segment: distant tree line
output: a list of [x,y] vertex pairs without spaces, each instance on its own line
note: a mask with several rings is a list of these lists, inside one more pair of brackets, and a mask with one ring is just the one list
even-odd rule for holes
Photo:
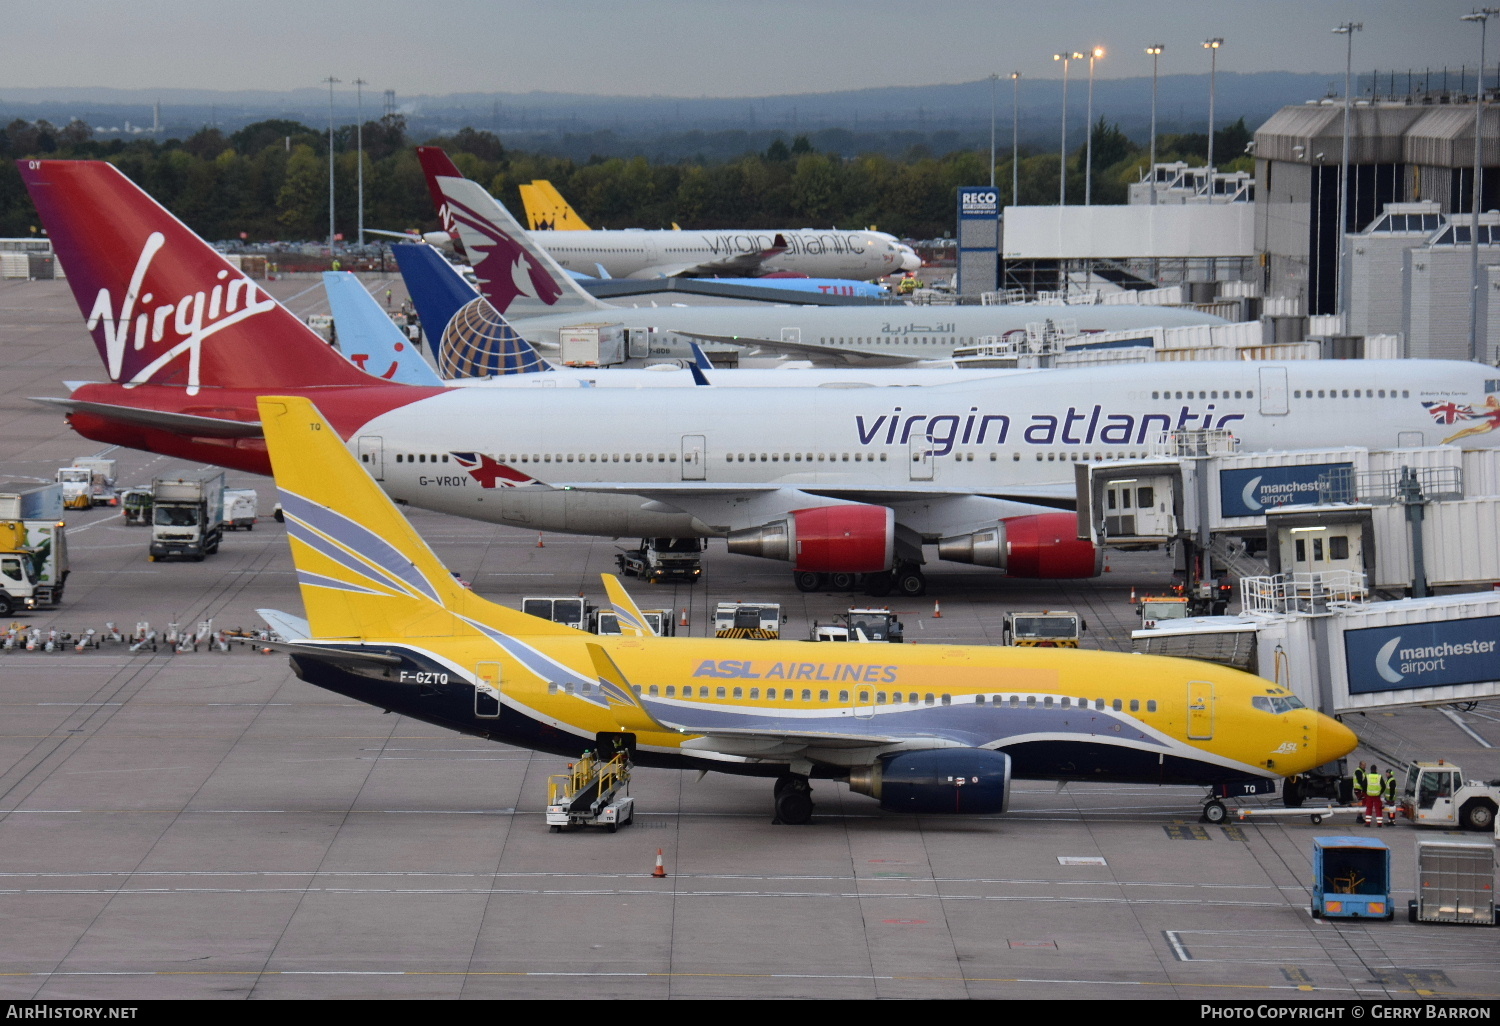
[[[427,142],[446,148],[465,175],[483,184],[521,218],[518,184],[548,178],[592,227],[690,228],[875,227],[904,237],[931,238],[953,232],[956,188],[989,182],[988,154],[964,149],[938,156],[916,146],[901,156],[820,152],[802,134],[728,161],[592,158],[583,162],[510,150],[491,132],[469,128]],[[326,237],[328,218],[328,134],[296,121],[268,119],[227,135],[208,126],[186,139],[100,138],[80,120],[64,126],[16,120],[0,133],[0,237],[26,236],[41,228],[13,161],[28,157],[108,160],[207,240],[314,240]],[[438,226],[413,145],[400,114],[362,125],[366,228],[431,230]],[[1145,147],[1102,118],[1093,125],[1093,199],[1100,204],[1121,203],[1150,158]],[[350,240],[356,229],[356,125],[334,131],[337,230]],[[1022,151],[1019,168],[1020,201],[1031,206],[1057,203],[1059,152]],[[1206,159],[1206,134],[1158,136],[1158,161]],[[1251,160],[1243,155],[1251,134],[1242,119],[1215,134],[1215,153],[1238,158],[1223,169],[1250,168]],[[1080,203],[1084,194],[1084,146],[1067,158],[1068,199]],[[1007,152],[993,171],[1004,203],[1011,203],[1012,162]]]

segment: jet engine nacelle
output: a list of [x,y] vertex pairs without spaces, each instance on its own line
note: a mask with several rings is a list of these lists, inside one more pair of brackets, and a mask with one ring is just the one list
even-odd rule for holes
[[894,563],[895,522],[893,510],[888,507],[863,504],[845,504],[790,511],[788,517],[758,527],[733,531],[728,536],[729,552],[793,562],[797,570],[825,573],[872,573],[888,570]]
[[992,527],[966,535],[942,539],[938,547],[940,559],[1005,569],[1010,576],[1021,578],[1068,579],[1095,577],[1099,572],[1103,555],[1091,542],[1077,538],[1077,519],[1074,513],[1060,512],[1009,518],[999,521]]
[[871,766],[851,769],[849,779],[850,790],[877,798],[882,809],[895,812],[976,814],[1005,812],[1008,805],[1011,763],[1009,756],[1002,752],[976,748],[947,748],[899,753],[884,757]]

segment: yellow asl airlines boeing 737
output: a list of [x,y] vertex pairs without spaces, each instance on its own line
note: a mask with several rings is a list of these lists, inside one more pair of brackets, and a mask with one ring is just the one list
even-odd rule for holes
[[[850,645],[654,637],[619,582],[605,576],[611,600],[633,636],[598,637],[492,603],[459,586],[306,398],[266,396],[258,402],[308,619],[284,645],[300,679],[349,697],[456,731],[574,758],[587,749],[629,747],[639,765],[722,771],[776,777],[776,813],[781,822],[806,822],[812,814],[810,778],[839,778],[891,811],[989,813],[1005,810],[1011,778],[1210,785],[1262,781],[1308,771],[1354,750],[1352,731],[1261,678],[1218,665],[1172,658],[1090,651],[1010,647]],[[270,613],[276,622],[301,626],[292,616]]]

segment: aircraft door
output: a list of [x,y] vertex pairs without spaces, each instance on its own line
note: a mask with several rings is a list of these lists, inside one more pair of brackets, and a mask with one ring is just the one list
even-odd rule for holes
[[683,435],[681,446],[681,480],[706,480],[705,456],[706,448],[706,438],[702,435]]
[[1359,522],[1304,528],[1296,528],[1278,531],[1278,540],[1283,572],[1302,573],[1319,573],[1344,570],[1360,573],[1365,571],[1362,548],[1363,532]]
[[1409,448],[1422,447],[1426,444],[1424,440],[1424,432],[1420,431],[1399,431],[1397,439],[1397,448]]
[[909,453],[910,481],[934,481],[934,458],[931,452],[931,443],[925,435],[914,435],[909,442]]
[[1213,738],[1214,718],[1214,686],[1212,682],[1202,681],[1189,681],[1187,687],[1187,737],[1191,740],[1209,740]]
[[799,345],[801,341],[800,334],[800,327],[785,327],[781,329],[781,341]]
[[366,470],[376,481],[384,481],[383,468],[383,436],[359,436],[357,444],[359,459]]
[[[875,709],[874,703],[875,699],[873,689],[865,685],[856,685],[852,695],[853,701],[853,713],[856,718],[863,719],[869,719],[873,717]],[[855,640],[851,636],[850,641]]]
[[499,662],[484,661],[476,664],[474,699],[474,713],[477,719],[495,719],[500,715],[501,669]]
[[1284,415],[1289,414],[1287,374],[1286,367],[1261,367],[1260,372],[1260,412],[1264,415]]

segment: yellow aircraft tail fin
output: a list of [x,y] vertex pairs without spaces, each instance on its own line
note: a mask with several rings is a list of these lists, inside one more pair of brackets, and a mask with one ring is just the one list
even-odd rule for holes
[[492,603],[472,593],[455,579],[349,451],[335,431],[307,398],[270,396],[257,400],[312,639],[358,639],[403,637],[469,637],[492,633],[486,627],[510,634],[578,634],[573,629]]
[[621,633],[626,636],[653,637],[657,635],[646,618],[615,575],[605,573],[601,575],[609,601],[618,618]]
[[634,689],[617,665],[601,645],[590,643],[587,647],[601,691],[608,702],[619,726],[625,731],[664,733],[672,732],[677,728],[661,723],[647,710],[636,695]]
[[530,230],[591,230],[549,180],[534,180],[530,183],[518,185]]

